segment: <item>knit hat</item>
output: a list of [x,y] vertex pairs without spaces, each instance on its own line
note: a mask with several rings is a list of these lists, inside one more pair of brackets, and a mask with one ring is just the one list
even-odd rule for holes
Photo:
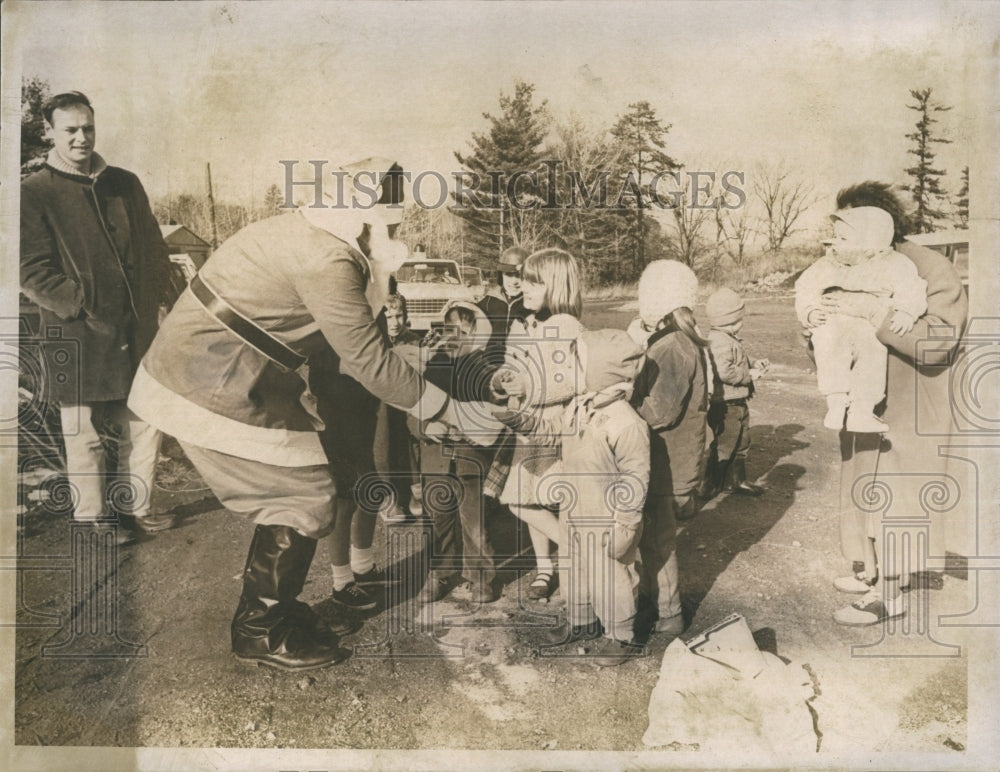
[[454,308],[462,308],[471,313],[475,319],[474,323],[474,327],[470,335],[475,338],[482,340],[488,339],[492,336],[493,330],[492,325],[487,316],[478,305],[469,301],[455,300],[447,303],[442,313],[442,321],[446,318],[449,312]]
[[499,261],[498,270],[502,273],[515,274],[520,275],[524,261],[529,255],[528,251],[520,247],[510,247],[501,254]]
[[591,331],[583,331],[577,341],[577,356],[583,371],[586,391],[599,391],[618,384],[633,382],[643,367],[645,358],[642,348],[635,343],[625,331],[617,329],[603,329]]
[[643,322],[650,327],[655,327],[662,318],[681,307],[691,308],[695,305],[698,282],[697,277],[691,269],[678,261],[661,259],[653,261],[647,265],[640,278],[638,286],[638,296],[639,314]]
[[722,288],[713,293],[707,300],[705,308],[711,327],[724,327],[738,322],[743,319],[745,308],[745,302],[737,293],[728,288]]
[[832,222],[842,221],[850,228],[848,234],[850,243],[860,248],[874,252],[882,251],[891,248],[894,232],[894,223],[891,215],[881,208],[868,206],[840,210],[830,216]]

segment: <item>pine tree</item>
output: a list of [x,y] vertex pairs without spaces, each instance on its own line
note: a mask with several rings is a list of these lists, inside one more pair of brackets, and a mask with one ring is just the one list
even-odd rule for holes
[[905,135],[914,145],[906,152],[917,157],[917,163],[904,171],[914,182],[902,188],[911,192],[916,208],[912,216],[913,232],[924,233],[933,230],[935,222],[946,218],[946,214],[940,207],[939,202],[946,195],[939,182],[946,172],[933,167],[935,156],[933,144],[949,144],[950,140],[934,135],[932,127],[937,121],[933,114],[947,111],[951,109],[931,100],[932,88],[927,88],[920,90],[910,90],[911,97],[916,100],[916,104],[908,104],[907,108],[918,112],[919,116],[914,132]]
[[970,174],[969,165],[962,168],[961,177],[961,185],[957,195],[958,199],[956,203],[957,209],[956,213],[959,220],[959,228],[964,229],[968,228],[969,212],[969,180]]
[[671,124],[663,124],[648,101],[641,101],[627,105],[629,110],[620,116],[611,130],[611,134],[619,146],[618,180],[622,194],[622,201],[626,206],[622,214],[627,220],[627,243],[633,257],[633,270],[637,275],[646,264],[645,247],[648,234],[644,211],[648,203],[644,188],[658,173],[675,170],[680,167],[676,161],[664,152],[665,136],[671,128]]
[[[478,176],[478,183],[473,185],[473,176],[465,177],[463,182],[468,192],[456,201],[455,212],[466,224],[467,244],[494,259],[507,247],[518,245],[531,249],[540,238],[539,227],[541,213],[534,207],[542,203],[544,192],[544,173],[542,148],[549,122],[545,99],[537,106],[534,101],[535,85],[517,80],[512,96],[501,92],[499,99],[500,112],[499,116],[483,113],[490,126],[486,133],[472,133],[472,153],[465,155],[457,151],[453,154],[465,171]],[[511,175],[523,172],[511,190]],[[537,184],[524,175],[538,172]]]
[[272,184],[266,189],[265,193],[261,217],[266,218],[276,215],[284,211],[282,208],[285,199],[284,195],[277,184]]
[[606,204],[609,197],[617,196],[617,190],[611,191],[611,172],[617,162],[618,154],[615,144],[609,141],[607,131],[590,130],[579,117],[572,116],[555,127],[555,143],[545,155],[559,164],[557,168],[560,181],[558,207],[545,213],[552,243],[571,252],[584,267],[587,283],[591,285],[623,280],[630,273],[631,263],[623,263],[621,216]]

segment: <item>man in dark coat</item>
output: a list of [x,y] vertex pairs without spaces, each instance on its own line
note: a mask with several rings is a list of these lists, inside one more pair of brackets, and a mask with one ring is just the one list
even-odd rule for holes
[[[54,96],[43,108],[46,131],[54,145],[41,169],[23,181],[20,223],[20,271],[22,292],[39,307],[46,369],[54,375],[45,382],[47,400],[58,401],[66,450],[67,476],[72,489],[76,520],[96,522],[128,510],[146,531],[162,530],[174,522],[170,515],[150,515],[150,496],[160,433],[129,411],[125,402],[138,364],[155,334],[159,307],[169,275],[168,251],[140,180],[127,170],[108,166],[95,151],[94,111],[85,95],[75,91]],[[118,484],[106,491],[104,484],[105,451],[101,436],[110,425],[118,435]]]

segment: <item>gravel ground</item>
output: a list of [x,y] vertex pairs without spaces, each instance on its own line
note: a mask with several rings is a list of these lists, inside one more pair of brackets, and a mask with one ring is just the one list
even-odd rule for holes
[[[118,641],[101,636],[107,654],[124,654],[141,644],[143,657],[55,656],[88,649],[85,617],[74,640],[68,624],[75,601],[90,609],[94,600],[75,593],[70,578],[70,527],[65,516],[42,515],[36,507],[24,519],[16,642],[14,737],[16,745],[300,749],[445,749],[546,751],[542,763],[577,768],[618,766],[610,757],[564,754],[568,751],[649,752],[642,741],[650,698],[667,641],[652,637],[645,657],[618,668],[597,669],[581,649],[544,648],[540,636],[557,621],[563,602],[532,603],[523,594],[531,577],[525,535],[512,519],[499,516],[493,524],[504,560],[502,600],[480,608],[454,599],[421,608],[411,600],[418,581],[404,582],[346,643],[354,647],[354,656],[339,666],[300,675],[241,665],[228,652],[228,630],[252,525],[221,510],[173,445],[166,443],[156,498],[182,515],[181,526],[120,549],[109,571],[105,596],[117,612]],[[834,592],[830,581],[847,568],[840,557],[835,514],[838,466],[836,436],[820,427],[823,406],[795,324],[790,297],[750,298],[745,336],[752,357],[768,357],[773,366],[752,404],[751,476],[769,489],[761,500],[719,497],[683,528],[678,541],[687,640],[734,612],[743,613],[759,644],[809,675],[816,746],[813,765],[835,766],[848,758],[864,758],[877,768],[901,751],[934,754],[935,764],[962,766],[967,739],[968,650],[961,629],[940,627],[938,615],[972,609],[968,580],[959,569],[930,577],[911,593],[911,622],[891,630],[837,627],[831,614],[849,599]],[[424,558],[425,529],[419,525],[380,527],[375,537],[380,561],[416,577]],[[320,547],[303,597],[333,617],[326,556]],[[633,766],[701,766],[696,744],[665,747],[666,755],[631,755]],[[631,314],[619,304],[601,303],[589,310],[587,326],[625,326]],[[444,757],[439,766],[495,767],[503,757]],[[390,754],[369,768],[417,765]],[[734,748],[734,765],[754,758]]]

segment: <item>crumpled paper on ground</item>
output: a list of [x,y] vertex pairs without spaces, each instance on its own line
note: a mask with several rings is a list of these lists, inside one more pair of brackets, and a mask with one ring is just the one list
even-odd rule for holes
[[817,752],[817,739],[807,701],[814,696],[810,676],[801,665],[786,665],[780,658],[758,649],[743,618],[736,614],[714,628],[726,628],[714,638],[710,632],[688,645],[676,638],[665,651],[658,681],[652,693],[648,710],[649,724],[642,741],[648,746],[660,746],[675,743],[686,745],[697,744],[701,751],[776,754]]

